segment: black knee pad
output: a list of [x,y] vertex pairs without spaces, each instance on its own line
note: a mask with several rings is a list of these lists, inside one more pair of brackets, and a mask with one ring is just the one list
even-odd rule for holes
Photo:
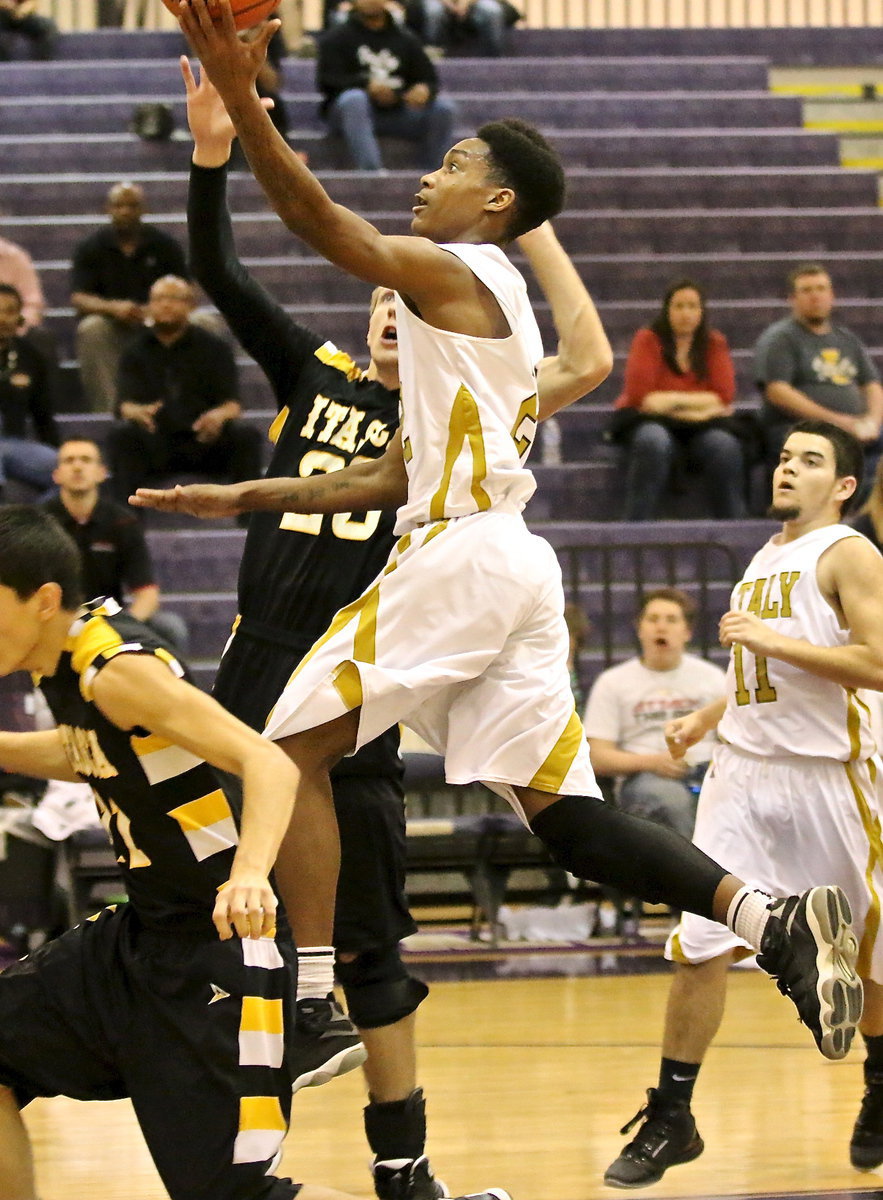
[[409,974],[401,960],[398,943],[361,952],[351,962],[342,962],[338,953],[335,964],[336,976],[344,990],[349,1017],[358,1028],[371,1029],[394,1024],[414,1012],[428,994],[429,989],[424,983]]

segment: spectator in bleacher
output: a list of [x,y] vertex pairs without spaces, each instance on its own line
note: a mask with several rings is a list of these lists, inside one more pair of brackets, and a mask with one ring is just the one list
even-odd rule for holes
[[25,332],[41,324],[45,308],[45,301],[41,283],[32,258],[24,248],[9,240],[0,237],[0,283],[11,285],[19,292],[22,304],[22,323],[19,332]]
[[386,0],[353,0],[352,10],[344,22],[326,31],[319,40],[316,83],[324,98],[320,110],[333,133],[343,136],[356,169],[377,174],[384,170],[377,136],[392,136],[414,142],[418,147],[418,164],[421,169],[436,169],[450,145],[456,110],[453,101],[438,94],[437,71],[415,34],[399,25],[386,9]]
[[108,476],[98,444],[87,438],[74,438],[63,442],[59,449],[53,478],[59,494],[43,504],[71,537],[80,551],[84,594],[88,597],[111,596],[133,617],[148,625],[183,655],[187,652],[188,632],[186,623],[179,615],[160,609],[160,591],[141,523],[129,505],[123,506],[101,495],[100,488]]
[[478,56],[499,57],[504,54],[506,33],[513,16],[516,21],[521,15],[510,5],[505,5],[499,0],[423,0],[424,10],[423,35],[426,42],[447,52],[465,46],[471,46]]
[[48,60],[54,56],[58,38],[58,30],[53,20],[37,13],[37,0],[0,0],[0,60],[10,58],[12,38],[26,38],[31,44],[32,58],[40,60]]
[[[96,0],[96,16],[98,27],[119,27],[123,25],[127,6],[131,0]],[[139,27],[143,27],[146,21],[147,13],[147,0],[137,0],[133,5],[135,22]]]
[[737,518],[746,516],[746,454],[732,416],[736,388],[734,368],[725,336],[709,326],[704,292],[697,283],[685,278],[671,284],[664,295],[660,312],[650,326],[637,331],[628,354],[623,393],[619,396],[611,429],[612,439],[628,448],[623,520],[644,521],[656,518],[665,491],[675,469],[700,472],[704,482],[709,515],[718,518]]
[[0,236],[0,283],[10,285],[16,289],[22,299],[22,322],[19,332],[26,337],[47,360],[53,374],[53,390],[57,392],[57,351],[54,337],[43,323],[45,304],[43,289],[32,258],[24,248]]
[[835,301],[830,274],[820,263],[804,263],[793,270],[787,278],[791,315],[774,323],[763,332],[755,346],[755,379],[764,399],[763,421],[769,464],[775,466],[786,433],[795,420],[814,419],[827,421],[857,437],[865,449],[865,478],[870,480],[883,450],[883,389],[878,372],[861,338],[831,318]]
[[[55,418],[54,374],[51,364],[29,338],[23,335],[23,304],[21,294],[11,285],[0,282],[0,426],[0,499],[7,480],[18,480],[44,494],[52,489],[58,439]],[[31,435],[29,424],[36,436]]]
[[111,188],[106,199],[109,224],[84,238],[73,252],[71,300],[80,317],[77,330],[77,350],[82,384],[88,408],[92,411],[111,411],[114,407],[117,373],[121,354],[143,328],[150,286],[163,275],[188,276],[183,250],[173,236],[142,220],[145,208],[144,191],[137,183],[119,182]]
[[666,723],[720,697],[724,690],[725,674],[721,668],[684,650],[691,639],[696,606],[688,595],[679,589],[664,587],[645,594],[635,621],[641,654],[601,673],[592,687],[584,719],[595,774],[615,777],[618,803],[622,809],[666,825],[688,839],[692,837],[700,780],[709,762],[716,739],[713,734],[693,748],[687,757],[676,761],[668,754],[664,733]]
[[254,478],[261,473],[261,433],[241,421],[236,367],[231,349],[222,338],[190,322],[195,300],[192,284],[180,277],[168,274],[152,284],[147,309],[151,323],[137,333],[119,362],[117,421],[108,433],[107,450],[113,496],[122,504],[153,476],[179,472],[194,472],[235,482]]

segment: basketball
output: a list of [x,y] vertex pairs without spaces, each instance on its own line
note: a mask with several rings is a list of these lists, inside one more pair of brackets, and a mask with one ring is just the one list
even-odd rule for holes
[[[279,0],[230,0],[230,6],[234,16],[234,22],[237,29],[247,29],[257,24],[268,17],[278,6]],[[177,17],[179,9],[179,0],[163,0],[164,5]],[[209,9],[215,6],[209,1]]]

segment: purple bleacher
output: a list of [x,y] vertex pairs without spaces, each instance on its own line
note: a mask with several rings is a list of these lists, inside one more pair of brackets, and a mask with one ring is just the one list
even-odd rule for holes
[[[546,130],[570,129],[577,125],[609,130],[703,128],[792,127],[800,124],[800,99],[761,93],[727,92],[646,94],[642,92],[615,94],[564,91],[540,93],[512,91],[499,95],[464,91],[457,94],[459,121],[464,126],[473,129],[486,120],[494,120],[515,114],[539,124]],[[72,97],[60,105],[56,97],[6,98],[0,107],[0,136],[62,134],[113,134],[127,130],[134,105],[157,99],[170,105],[179,129],[186,126],[183,100],[178,94],[154,97],[140,93],[130,96]],[[299,131],[325,132],[318,110],[317,94],[287,96],[286,105],[291,125]]]
[[791,66],[883,65],[883,47],[876,28],[815,26],[799,28],[780,27],[659,29],[568,29],[514,30],[510,51],[515,55],[560,57],[577,56],[630,56],[763,55],[776,65]]
[[[503,58],[482,62],[480,69],[481,82],[487,91],[522,90],[527,84],[532,92],[557,91],[664,92],[669,91],[762,91],[767,87],[768,61],[761,57],[732,59],[675,57],[650,59],[586,59],[578,63],[570,62],[571,71],[563,75],[555,58]],[[180,96],[182,85],[177,59],[158,60],[127,57],[102,63],[99,69],[87,61],[5,64],[0,77],[0,95],[12,97],[81,96]],[[289,58],[283,64],[283,90],[298,95],[315,92],[315,61]],[[438,64],[442,85],[454,91],[475,89],[478,70],[473,60],[447,59]]]
[[[838,158],[837,139],[833,135],[800,129],[733,129],[669,130],[642,129],[546,131],[550,140],[569,166],[608,168],[647,166],[703,169],[708,166],[837,166]],[[0,135],[0,157],[6,174],[40,172],[88,174],[94,163],[121,176],[136,176],[146,172],[187,171],[192,147],[185,138],[161,142],[146,142],[129,133],[122,132],[109,134],[83,134],[74,139],[60,134]],[[317,130],[301,130],[291,137],[294,145],[305,151],[314,170],[340,170],[348,167],[342,142]],[[391,169],[406,170],[416,178],[412,147],[390,138],[384,145],[385,162]]]
[[[763,56],[781,65],[838,65],[883,63],[883,45],[863,27],[835,28],[820,26],[804,28],[682,29],[514,29],[510,48],[515,56],[550,58],[581,55],[597,57],[742,56]],[[64,61],[139,58],[176,58],[185,48],[182,36],[175,32],[135,32],[104,30],[93,33],[74,33],[61,38],[58,57]]]
[[[695,175],[671,167],[573,168],[568,171],[568,206],[575,208],[666,208],[676,196],[679,209],[752,207],[762,196],[773,197],[780,207],[808,207],[873,206],[877,204],[878,172],[871,170],[844,170],[838,167],[817,168],[810,172],[800,167],[710,167]],[[59,186],[71,185],[68,214],[97,214],[103,209],[108,189],[120,178],[118,174],[99,173],[88,177],[41,174],[4,175],[0,180],[0,211],[11,214],[50,215],[57,211]],[[150,211],[180,213],[186,205],[188,174],[182,171],[139,175]],[[364,207],[366,179],[355,171],[327,173],[323,181],[335,201],[349,206]],[[228,184],[232,209],[266,210],[269,206],[257,181],[243,171],[232,171]],[[384,206],[392,210],[408,211],[416,185],[415,171],[390,173],[383,185]],[[341,272],[329,267],[338,279]]]

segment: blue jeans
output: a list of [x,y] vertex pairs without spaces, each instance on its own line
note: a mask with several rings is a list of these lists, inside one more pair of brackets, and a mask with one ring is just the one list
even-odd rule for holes
[[10,479],[25,483],[37,489],[41,494],[50,493],[54,490],[52,475],[57,463],[57,449],[42,443],[22,438],[0,437],[0,488]]
[[[735,434],[719,427],[691,431],[685,446],[688,467],[699,471],[702,477],[710,516],[724,519],[745,517],[747,510],[745,495],[745,466],[742,446]],[[627,452],[626,491],[624,520],[643,521],[655,519],[670,477],[680,439],[664,424],[651,420],[643,420],[634,427]]]
[[405,105],[391,109],[382,109],[373,105],[366,91],[360,88],[344,90],[330,105],[327,115],[330,130],[344,138],[355,166],[359,171],[376,172],[384,169],[377,136],[390,136],[404,139],[418,144],[418,164],[421,170],[435,170],[454,141],[453,130],[457,108],[448,97],[438,96],[421,109],[410,108]]
[[618,805],[623,811],[646,818],[671,829],[680,834],[688,840],[692,839],[698,798],[684,782],[648,772],[639,772],[628,777],[623,783],[619,794]]

